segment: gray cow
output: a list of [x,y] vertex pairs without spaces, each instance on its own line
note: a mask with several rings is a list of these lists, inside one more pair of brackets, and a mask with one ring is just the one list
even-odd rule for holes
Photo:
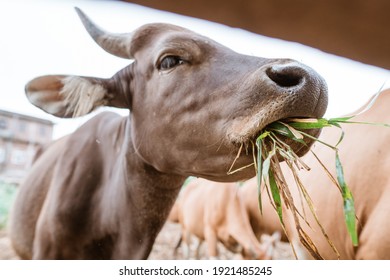
[[[321,117],[327,108],[327,88],[322,78],[309,67],[288,59],[268,59],[238,54],[212,40],[180,27],[168,24],[147,24],[128,34],[113,34],[105,32],[93,24],[81,11],[77,10],[88,32],[99,45],[109,53],[124,58],[133,59],[132,63],[108,79],[89,77],[54,75],[35,78],[26,85],[26,93],[30,102],[47,112],[59,117],[75,117],[87,114],[99,106],[110,106],[129,109],[129,116],[121,117],[113,113],[103,113],[93,118],[73,133],[55,142],[38,158],[21,187],[16,201],[10,226],[10,234],[15,251],[24,259],[144,259],[148,257],[157,234],[164,223],[186,177],[192,175],[218,181],[236,181],[254,177],[253,167],[231,175],[226,174],[241,144],[248,147],[265,125],[286,117]],[[247,165],[253,160],[251,155],[243,154],[236,163],[237,167]],[[308,139],[308,146],[294,146],[295,151],[302,155],[307,151],[311,143]],[[312,134],[320,133],[316,130]]]

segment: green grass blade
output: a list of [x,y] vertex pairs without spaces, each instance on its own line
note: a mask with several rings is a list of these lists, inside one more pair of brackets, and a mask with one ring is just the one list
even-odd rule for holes
[[262,209],[261,187],[262,177],[262,162],[263,164],[262,155],[262,144],[263,138],[267,136],[261,137],[264,133],[258,137],[256,141],[257,151],[257,170],[256,174],[257,178],[257,182],[258,200],[258,204],[261,215],[263,214]]
[[342,127],[339,123],[335,122],[336,123],[332,123],[332,125],[340,129],[341,131],[341,133],[338,141],[335,145],[334,147],[336,148],[342,141],[344,139],[345,133]]
[[303,139],[303,135],[296,129],[289,125],[285,123],[281,122],[285,127],[287,127],[294,136],[294,138],[299,139]]
[[327,127],[331,125],[328,120],[324,118],[316,119],[302,119],[295,118],[291,119],[287,119],[286,122],[292,127],[299,130],[304,129],[319,129],[325,127]]
[[386,123],[376,123],[368,122],[352,121],[338,121],[338,123],[355,124],[371,125],[376,126],[390,127],[390,124]]
[[344,212],[345,220],[348,232],[352,240],[353,246],[358,246],[358,237],[356,223],[356,213],[354,205],[354,200],[351,192],[346,183],[344,178],[344,174],[340,159],[337,151],[336,153],[336,167],[337,179],[340,186],[342,190],[342,194],[344,205]]
[[[338,149],[336,147],[329,144],[318,139],[319,138],[314,137],[309,134],[302,132],[301,132],[304,136],[309,138],[322,144],[334,150]],[[294,138],[293,140],[295,140]]]
[[259,137],[258,135],[258,138],[256,139],[256,143],[257,145],[258,141],[262,140],[269,136],[270,134],[270,132],[268,131],[263,132]]
[[[305,143],[302,138],[303,138],[302,132],[300,130],[299,132],[295,130],[295,129],[288,126],[281,122],[275,122],[267,126],[267,128],[268,130],[281,135],[286,136],[286,137],[294,140],[302,144],[306,144]],[[294,131],[291,130],[294,129]]]
[[267,126],[267,129],[271,131],[274,131],[282,135],[286,136],[290,138],[295,138],[294,134],[282,123],[280,122],[274,122]]
[[277,185],[273,172],[270,170],[268,175],[270,187],[271,192],[275,207],[280,220],[281,224],[284,225],[282,214],[282,205],[281,198],[278,186]]
[[271,158],[275,155],[276,151],[276,149],[274,146],[274,149],[270,152],[268,154],[265,160],[264,160],[262,165],[263,165],[261,170],[259,169],[262,173],[264,180],[267,180],[270,168],[271,160]]
[[350,119],[354,117],[355,116],[349,116],[345,117],[331,118],[328,120],[329,124],[334,125],[339,123],[340,122],[346,122],[350,120]]

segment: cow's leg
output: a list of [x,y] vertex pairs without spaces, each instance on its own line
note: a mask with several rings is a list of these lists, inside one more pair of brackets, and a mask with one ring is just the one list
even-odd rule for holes
[[183,239],[182,234],[181,234],[179,239],[176,245],[175,246],[173,253],[173,257],[176,258],[177,256],[177,252],[182,243]]
[[190,259],[190,253],[191,235],[189,231],[187,229],[183,228],[182,235],[182,239],[184,243],[183,250],[183,254],[184,258],[189,259]]
[[71,259],[72,257],[71,255],[65,256],[64,251],[68,249],[66,245],[60,246],[58,243],[58,236],[54,235],[54,230],[51,223],[50,224],[42,215],[38,220],[36,228],[34,241],[33,246],[33,254],[32,258],[37,260],[52,259]]
[[196,249],[196,253],[195,255],[196,259],[200,259],[201,258],[200,255],[200,249],[203,242],[199,237],[198,239],[198,243]]
[[53,211],[49,211],[48,203],[45,203],[42,210],[41,214],[38,219],[35,231],[33,246],[33,259],[78,259],[89,258],[82,253],[83,249],[84,237],[80,232],[76,234],[62,222],[60,218]]
[[217,259],[218,257],[218,252],[217,243],[218,241],[216,232],[210,227],[206,227],[205,232],[205,239],[207,246],[208,253],[208,257],[211,259]]
[[65,259],[72,259],[72,256],[68,255],[67,258],[64,253],[65,248],[61,248],[56,242],[50,235],[46,230],[39,230],[34,240],[33,249],[33,254],[32,259],[38,260],[42,260]]

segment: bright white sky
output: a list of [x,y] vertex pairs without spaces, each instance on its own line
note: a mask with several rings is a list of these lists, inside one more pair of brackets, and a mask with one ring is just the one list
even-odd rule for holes
[[0,33],[2,37],[0,44],[0,79],[1,83],[0,100],[0,109],[10,110],[49,119],[55,122],[55,138],[72,131],[86,119],[66,120],[52,117],[29,103],[24,94],[24,85],[34,77],[49,74],[69,74],[104,77],[109,77],[130,62],[105,53],[89,37],[72,7],[78,6],[92,18],[98,25],[111,32],[129,32],[145,23],[156,22],[166,22],[183,26],[209,37],[241,53],[266,57],[286,57],[295,59],[308,65],[315,69],[324,77],[328,84],[330,101],[326,116],[334,117],[349,113],[357,109],[386,83],[383,88],[390,88],[390,71],[344,59],[299,44],[268,38],[238,29],[234,29],[221,25],[150,9],[135,5],[112,1],[40,0],[15,0],[11,1],[0,0]]

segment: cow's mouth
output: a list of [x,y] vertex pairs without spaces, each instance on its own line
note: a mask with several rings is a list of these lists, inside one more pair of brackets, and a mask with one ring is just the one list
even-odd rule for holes
[[[277,139],[279,143],[281,142],[290,147],[295,154],[299,157],[301,157],[307,153],[310,149],[313,144],[320,134],[322,129],[305,129],[302,134],[298,131],[294,131],[304,138],[298,140],[290,137],[274,132],[273,137]],[[270,123],[257,133],[255,137],[250,141],[256,141],[259,135],[260,135],[266,131],[272,131],[272,129],[269,129]],[[264,140],[266,144],[266,148],[270,148],[273,144],[272,140],[267,138]],[[277,123],[288,123],[288,120],[281,120]],[[278,154],[280,162],[285,159]]]
[[[262,123],[259,121],[255,121],[254,122],[252,118],[251,124],[247,125],[238,133],[232,136],[235,137],[231,139],[233,144],[241,149],[241,147],[245,147],[246,150],[252,150],[254,153],[257,148],[255,144],[258,137],[267,131],[271,131],[272,124],[277,123],[288,123],[287,119],[272,120],[268,122]],[[303,133],[309,136],[303,136],[302,141],[297,141],[280,133],[274,132],[273,137],[277,137],[279,141],[285,144],[290,147],[295,154],[300,157],[306,154],[310,149],[315,140],[314,139],[318,137],[322,129],[305,129]],[[271,139],[265,139],[266,146],[271,146]],[[306,116],[304,117],[300,116],[299,119],[312,118],[312,116]],[[283,158],[279,156],[280,161],[283,161]]]

